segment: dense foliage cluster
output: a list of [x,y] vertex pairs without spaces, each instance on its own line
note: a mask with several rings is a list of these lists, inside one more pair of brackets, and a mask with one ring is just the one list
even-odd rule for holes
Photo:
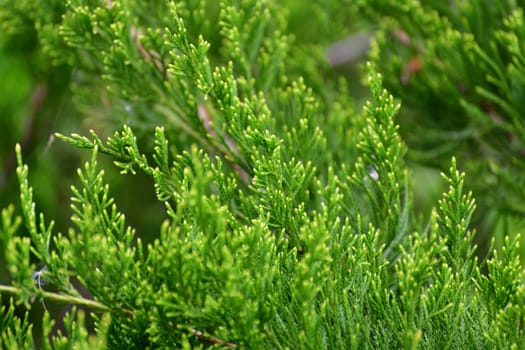
[[[523,99],[522,6],[515,1],[440,1],[430,6],[417,1],[322,1],[313,6],[300,1],[244,0],[199,1],[0,0],[0,27],[2,31],[0,63],[23,62],[7,77],[22,84],[0,101],[9,118],[1,121],[10,133],[1,141],[2,186],[17,189],[20,205],[5,204],[0,216],[0,244],[6,277],[0,279],[1,300],[0,339],[4,348],[233,348],[267,349],[460,348],[524,348],[525,289],[517,229],[523,213],[523,132],[520,112]],[[358,27],[374,29],[374,40],[362,72],[369,94],[361,108],[350,68],[333,68],[333,43],[350,35]],[[412,165],[416,162],[443,168],[444,193],[427,216],[415,207]],[[474,228],[501,233],[501,240],[482,259],[477,256]],[[68,177],[78,157],[71,145],[89,155],[73,181]],[[474,193],[479,199],[481,215],[491,216],[482,226],[476,223]],[[336,45],[360,51],[353,37]],[[30,177],[36,169],[55,181]],[[42,196],[41,186],[57,193]],[[403,102],[402,107],[385,87]],[[3,189],[6,199],[13,193]]]
[[479,214],[475,221],[482,232],[488,236],[495,234],[499,242],[503,237],[523,228],[525,189],[524,177],[525,165],[523,158],[525,147],[524,119],[522,115],[525,108],[525,77],[524,46],[525,38],[523,10],[525,1],[459,1],[434,3],[413,1],[388,1],[359,1],[362,12],[372,18],[381,19],[370,56],[384,75],[386,87],[404,102],[405,111],[399,120],[404,138],[410,146],[410,157],[418,162],[443,166],[452,155],[459,157],[466,172],[477,175],[466,180],[474,192],[480,206]]

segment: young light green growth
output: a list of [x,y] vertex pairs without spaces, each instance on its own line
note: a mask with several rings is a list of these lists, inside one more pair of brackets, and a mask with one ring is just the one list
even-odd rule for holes
[[[10,303],[1,309],[0,340],[3,347],[42,345],[44,349],[79,348],[120,348],[374,349],[523,348],[523,275],[515,240],[509,239],[479,264],[473,240],[474,201],[465,183],[470,177],[458,171],[462,163],[454,159],[443,179],[449,186],[426,222],[416,216],[412,199],[411,173],[404,160],[410,149],[400,136],[396,116],[404,111],[382,83],[393,79],[378,71],[378,61],[366,65],[366,79],[371,95],[360,114],[354,114],[345,81],[319,83],[321,61],[314,54],[296,61],[292,58],[321,49],[300,47],[287,32],[286,2],[224,0],[219,2],[175,1],[145,4],[133,1],[70,1],[63,3],[47,0],[43,4],[56,7],[52,17],[29,13],[32,8],[25,0],[15,9],[32,21],[50,58],[61,58],[84,83],[72,82],[81,105],[91,100],[107,106],[116,130],[98,127],[85,136],[56,134],[58,138],[90,154],[70,189],[70,221],[61,226],[46,223],[33,190],[20,145],[16,149],[20,195],[19,213],[10,206],[2,212],[0,227],[2,247],[10,279],[0,286],[3,300]],[[15,316],[14,305],[26,310],[43,305],[42,334],[31,334],[36,320]],[[129,202],[139,208],[138,217],[158,212],[151,225],[140,225],[130,212]],[[413,10],[418,17],[427,9],[414,0],[405,6],[387,3],[395,11]],[[434,25],[421,31],[432,34],[449,25],[435,13],[426,23]],[[0,0],[0,8],[13,14],[15,8]],[[63,305],[74,308],[66,313],[52,313]],[[140,192],[151,194],[150,201],[141,201]],[[217,19],[220,30],[213,34],[213,19]],[[125,197],[117,195],[125,182]],[[54,324],[64,330],[55,334]]]
[[[520,300],[523,278],[513,247],[503,250],[503,258],[515,262],[506,268],[505,278],[498,272],[502,263],[496,255],[489,263],[489,276],[484,278],[472,253],[472,236],[467,229],[473,208],[471,196],[463,194],[463,175],[458,172],[454,160],[447,180],[450,186],[428,228],[390,243],[383,235],[388,226],[372,227],[379,222],[370,221],[368,229],[360,215],[346,218],[338,177],[330,170],[331,183],[310,182],[319,198],[321,205],[309,213],[302,201],[294,204],[283,191],[304,191],[306,185],[301,176],[308,170],[301,165],[283,164],[276,147],[272,156],[260,155],[253,165],[255,176],[252,184],[241,192],[242,180],[233,172],[225,173],[220,157],[213,161],[198,147],[174,156],[162,128],[156,130],[154,152],[150,157],[139,150],[131,129],[125,128],[105,142],[95,135],[92,140],[78,136],[65,139],[92,150],[92,158],[79,173],[80,187],[73,187],[73,224],[66,238],[57,234],[47,277],[49,285],[30,288],[32,268],[29,264],[29,240],[12,237],[8,243],[17,245],[17,260],[8,260],[14,277],[21,280],[12,287],[3,286],[1,290],[15,294],[27,303],[34,297],[45,298],[46,302],[64,302],[81,305],[111,317],[111,326],[100,331],[98,341],[107,341],[109,346],[147,344],[154,347],[189,344],[215,344],[227,347],[319,347],[323,348],[368,347],[460,347],[472,344],[487,345],[493,341],[488,332],[513,344],[523,342],[520,333],[509,338],[501,334],[514,321],[523,316],[523,308],[509,308],[509,300]],[[158,198],[165,203],[166,217],[158,239],[145,248],[125,224],[97,167],[98,149],[114,156],[124,175],[138,169],[153,178]],[[402,166],[391,162],[385,149],[403,150],[391,121],[395,111],[391,99],[381,92],[365,112],[372,122],[362,131],[363,145],[378,137],[378,148],[360,146],[361,159],[385,159],[378,172],[389,178]],[[76,278],[93,296],[93,301],[80,296],[63,274]],[[376,92],[381,91],[379,76],[371,72],[371,83]],[[352,197],[363,205],[373,205],[375,197]],[[393,210],[378,205],[379,217],[387,217]],[[385,241],[400,253],[385,256]],[[23,217],[31,218],[34,206],[25,204]],[[21,193],[31,193],[22,175]],[[366,168],[358,163],[355,174],[364,175]],[[54,293],[43,291],[50,285],[62,292]],[[354,174],[349,180],[354,185],[359,177]],[[495,324],[488,315],[498,313]],[[506,290],[508,302],[503,301],[502,290]],[[399,186],[392,189],[400,199]],[[360,181],[378,181],[369,176]],[[391,165],[393,170],[383,173]]]

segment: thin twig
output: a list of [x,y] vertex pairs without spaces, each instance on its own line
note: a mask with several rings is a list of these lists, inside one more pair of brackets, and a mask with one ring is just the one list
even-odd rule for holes
[[[236,158],[242,160],[240,153],[236,145],[232,139],[226,134],[223,139],[225,144],[228,146],[229,150],[225,148],[221,151],[222,154],[232,167],[238,174],[240,178],[244,183],[245,185],[249,186],[251,182],[250,178],[246,171],[238,164],[232,160]],[[198,104],[198,115],[203,124],[205,129],[211,137],[219,140],[218,136],[212,125],[212,118],[207,109],[203,104]],[[231,159],[232,161],[227,160]]]
[[[60,302],[82,306],[103,312],[114,312],[115,310],[99,302],[93,300],[67,295],[60,294],[41,290],[37,290],[36,296],[55,301]],[[20,289],[16,287],[4,285],[0,285],[0,293],[4,292],[7,293],[18,295],[22,292]],[[131,316],[134,315],[132,311],[125,309],[118,310],[121,311]]]
[[237,348],[238,346],[237,344],[229,342],[227,342],[215,337],[209,337],[204,335],[202,331],[197,330],[191,327],[190,331],[201,340],[216,345],[220,345],[224,347],[231,348]]

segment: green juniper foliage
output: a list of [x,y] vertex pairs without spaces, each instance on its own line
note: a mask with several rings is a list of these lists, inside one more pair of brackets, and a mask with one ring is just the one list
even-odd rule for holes
[[381,18],[377,35],[369,57],[384,75],[386,87],[403,101],[405,108],[400,120],[402,134],[409,145],[409,157],[420,162],[443,165],[448,163],[451,155],[457,156],[468,173],[475,173],[479,176],[467,178],[467,183],[479,200],[481,217],[475,219],[485,235],[493,231],[497,234],[499,245],[503,244],[503,237],[525,227],[523,217],[525,212],[524,171],[525,127],[523,115],[525,108],[525,66],[524,57],[525,27],[524,10],[525,2],[513,0],[491,1],[482,0],[466,1],[414,1],[410,0],[392,1],[360,0],[355,3],[374,21]]
[[[413,108],[419,101],[402,89],[418,77],[416,70],[405,76],[378,74],[378,68],[390,74],[387,63],[378,58],[389,51],[385,36],[389,29],[380,33],[364,72],[371,97],[359,113],[355,113],[345,79],[327,79],[332,74],[324,56],[326,41],[346,36],[344,7],[337,1],[320,4],[312,25],[323,29],[322,37],[301,38],[286,13],[287,2],[249,0],[140,2],[130,1],[0,1],[0,27],[11,37],[33,37],[41,47],[32,54],[40,60],[43,76],[56,69],[68,73],[70,91],[76,110],[93,128],[88,136],[56,134],[63,142],[52,147],[76,147],[90,154],[70,190],[70,221],[64,230],[42,213],[31,187],[24,146],[15,147],[20,206],[9,205],[1,212],[0,239],[10,283],[0,285],[3,307],[0,319],[0,339],[4,348],[205,348],[408,348],[525,348],[522,326],[525,315],[524,272],[519,260],[519,236],[509,237],[479,263],[471,223],[475,207],[473,196],[466,186],[469,176],[458,170],[461,163],[448,154],[443,178],[448,187],[425,223],[414,213],[412,176],[404,159],[413,150],[402,141],[395,119],[401,105],[383,88],[383,81]],[[135,186],[149,185],[156,202],[141,203],[133,189],[127,189],[126,199],[142,209],[150,205],[163,216],[155,225],[133,228],[112,190],[125,178],[147,178]],[[440,16],[459,13],[442,6],[424,21],[435,23],[421,35],[436,33],[437,24],[451,25]],[[408,11],[422,21],[428,8],[411,1],[402,6],[392,0],[390,11]],[[482,116],[470,99],[455,99],[465,118]],[[36,322],[29,312],[42,305],[41,333],[33,329]],[[473,89],[502,108],[489,87]],[[62,304],[74,307],[55,314],[46,308]],[[362,1],[370,11],[378,11],[374,1]],[[458,59],[471,59],[471,53],[456,52]],[[446,96],[441,109],[455,103]],[[441,81],[434,88],[453,88]],[[435,111],[446,122],[449,114]],[[333,13],[333,28],[325,25]]]

